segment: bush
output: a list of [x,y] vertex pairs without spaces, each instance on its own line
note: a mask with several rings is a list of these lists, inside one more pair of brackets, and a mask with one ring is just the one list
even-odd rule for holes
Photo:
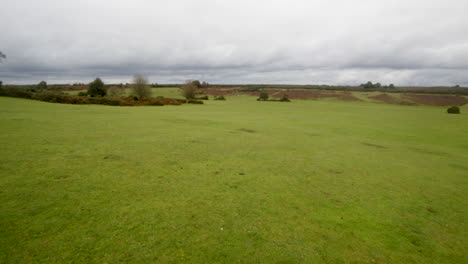
[[224,96],[222,95],[220,96],[216,96],[215,95],[214,100],[226,100]]
[[205,96],[202,96],[195,99],[204,100],[209,100],[209,98],[206,94]]
[[460,114],[460,108],[457,106],[453,106],[447,109],[447,113],[454,114]]
[[134,75],[133,80],[132,90],[132,94],[140,99],[144,98],[148,98],[151,97],[151,93],[152,91],[150,87],[148,85],[148,81],[144,76],[140,75]]
[[91,97],[100,96],[104,96],[106,95],[106,91],[104,88],[104,84],[100,78],[96,78],[94,81],[89,84],[88,93]]
[[290,102],[289,97],[288,99],[288,95],[284,94],[286,95],[282,95],[284,96],[280,99],[280,101],[285,102]]
[[269,96],[268,93],[264,92],[261,92],[259,97],[258,99],[262,101],[264,101],[268,100]]
[[87,92],[82,91],[78,93],[78,96],[87,96],[88,95]]

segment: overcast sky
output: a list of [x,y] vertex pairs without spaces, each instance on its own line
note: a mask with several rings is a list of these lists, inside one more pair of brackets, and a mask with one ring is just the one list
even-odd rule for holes
[[355,85],[369,81],[400,85],[468,85],[468,0],[462,0],[194,0],[40,0],[2,0],[0,12],[0,50],[8,57],[0,65],[0,79],[7,83],[34,83],[45,79],[48,83],[87,82],[98,76],[106,82],[129,82],[134,73],[148,75],[150,82],[173,83],[194,79],[217,83],[341,84]]

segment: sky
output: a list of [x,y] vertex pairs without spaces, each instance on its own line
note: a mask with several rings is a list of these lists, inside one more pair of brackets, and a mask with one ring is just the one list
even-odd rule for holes
[[151,83],[179,83],[191,79],[221,84],[306,84],[357,85],[369,81],[400,86],[422,86],[457,85],[468,86],[468,0],[225,0],[42,0],[1,0],[0,19],[0,51],[8,57],[0,62],[0,80],[10,84],[36,83],[42,80],[53,83],[89,82],[99,76],[107,83],[129,82],[134,74],[146,75]]

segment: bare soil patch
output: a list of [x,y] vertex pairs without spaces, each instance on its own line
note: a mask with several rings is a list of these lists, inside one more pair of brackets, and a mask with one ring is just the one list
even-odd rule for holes
[[442,106],[448,106],[455,105],[459,106],[468,103],[468,99],[462,96],[456,95],[435,95],[417,94],[413,94],[409,93],[401,95],[407,99],[408,99],[417,104],[425,105]]

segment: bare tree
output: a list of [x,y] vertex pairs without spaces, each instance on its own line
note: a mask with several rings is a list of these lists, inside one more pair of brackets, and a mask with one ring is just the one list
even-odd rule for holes
[[145,98],[151,97],[151,93],[152,91],[150,87],[148,85],[148,79],[143,76],[138,74],[133,76],[133,78],[132,93],[140,99]]
[[189,80],[185,82],[185,84],[180,87],[181,92],[182,96],[186,98],[186,100],[193,99],[195,98],[198,87],[192,80]]

